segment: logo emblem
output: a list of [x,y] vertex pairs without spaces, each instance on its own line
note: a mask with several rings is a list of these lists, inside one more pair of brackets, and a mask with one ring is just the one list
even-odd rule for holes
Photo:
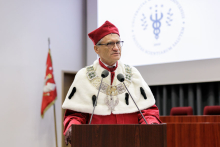
[[183,9],[180,4],[177,0],[147,0],[142,3],[141,3],[139,7],[136,11],[133,18],[132,25],[132,36],[133,40],[138,48],[147,54],[154,55],[162,54],[166,53],[170,50],[175,48],[180,41],[183,35],[185,28],[185,15]]

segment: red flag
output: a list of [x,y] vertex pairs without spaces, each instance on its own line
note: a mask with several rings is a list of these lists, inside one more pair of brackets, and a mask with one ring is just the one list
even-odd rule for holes
[[48,108],[54,104],[57,97],[56,85],[55,84],[53,73],[52,61],[50,53],[50,49],[49,48],[48,57],[47,55],[46,69],[46,73],[44,81],[43,96],[42,100],[41,113],[42,119],[44,115],[44,114]]

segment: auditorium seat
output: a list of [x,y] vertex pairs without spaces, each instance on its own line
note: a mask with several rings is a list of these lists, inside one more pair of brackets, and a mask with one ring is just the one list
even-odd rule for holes
[[203,115],[220,115],[220,106],[205,106],[204,108]]
[[193,115],[193,111],[192,107],[188,106],[189,107],[175,107],[171,108],[170,114],[171,116],[178,115]]

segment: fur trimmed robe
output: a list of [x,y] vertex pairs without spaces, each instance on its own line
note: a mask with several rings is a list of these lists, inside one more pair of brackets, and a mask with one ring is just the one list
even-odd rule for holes
[[[82,69],[77,73],[73,82],[68,92],[64,102],[62,106],[63,109],[67,109],[64,119],[64,133],[73,124],[83,124],[87,123],[93,110],[94,101],[96,100],[96,96],[101,82],[101,74],[105,69],[100,65],[98,59],[92,65]],[[110,74],[105,78],[104,78],[102,83],[100,92],[97,101],[97,105],[94,112],[93,118],[91,123],[94,124],[143,124],[145,123],[134,103],[131,98],[128,94],[123,84],[115,77],[111,86],[111,76]],[[116,77],[120,73],[124,75],[125,79],[124,83],[127,87],[137,105],[142,112],[146,119],[149,124],[154,123],[160,123],[159,116],[159,111],[155,104],[155,100],[153,95],[149,87],[140,74],[136,68],[128,65],[123,64],[118,60],[118,66],[115,72]]]

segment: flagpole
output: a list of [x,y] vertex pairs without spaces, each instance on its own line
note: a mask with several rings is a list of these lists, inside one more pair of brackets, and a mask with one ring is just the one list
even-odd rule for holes
[[48,48],[50,51],[50,38],[48,38]]
[[[56,146],[57,147],[58,147],[57,138],[57,133],[56,120],[56,115],[55,106],[55,102],[53,105],[54,110],[53,108],[54,112],[54,122],[55,132]],[[50,52],[50,38],[48,38],[48,48]]]
[[54,122],[55,126],[54,124],[55,128],[55,133],[56,143],[56,147],[58,147],[57,140],[57,132],[56,121],[56,117],[55,106],[55,102],[53,106],[54,110]]

